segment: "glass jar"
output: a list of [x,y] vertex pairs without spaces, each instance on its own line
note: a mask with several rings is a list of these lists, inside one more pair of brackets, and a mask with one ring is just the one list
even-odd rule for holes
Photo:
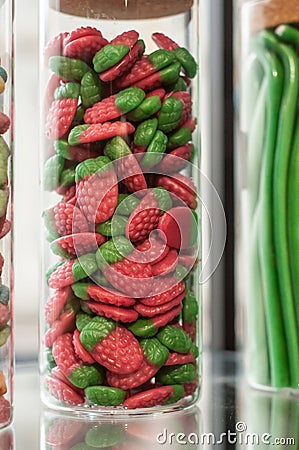
[[248,322],[248,372],[251,383],[256,386],[274,389],[289,388],[298,394],[299,390],[299,270],[299,214],[298,200],[299,184],[299,118],[298,114],[299,78],[299,10],[297,1],[271,0],[267,1],[238,1],[236,74],[238,80],[237,143],[236,150],[237,172],[237,196],[239,247],[237,258],[239,297],[246,300]]
[[52,408],[92,413],[143,414],[181,409],[194,403],[198,397],[201,377],[200,320],[200,289],[198,281],[200,254],[200,203],[197,198],[200,152],[198,62],[199,58],[198,1],[128,1],[44,2],[41,11],[41,131],[44,238],[41,310],[41,370],[43,403]]
[[12,315],[13,317],[13,273],[12,234],[11,230],[12,216],[12,168],[11,155],[13,140],[12,117],[12,88],[13,84],[12,65],[12,53],[13,45],[12,40],[13,36],[12,1],[6,1],[0,2],[0,117],[0,429],[10,423],[12,419],[13,371],[13,363],[14,359],[13,350]]

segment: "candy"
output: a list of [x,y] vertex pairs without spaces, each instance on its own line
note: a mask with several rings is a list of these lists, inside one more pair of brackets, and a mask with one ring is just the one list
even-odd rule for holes
[[141,303],[136,304],[134,307],[137,312],[141,315],[145,317],[152,317],[163,314],[167,312],[176,306],[181,304],[182,301],[185,295],[184,293],[179,295],[173,299],[161,305],[157,306],[148,306]]
[[43,217],[50,236],[61,236],[70,235],[74,233],[84,233],[88,231],[88,225],[86,219],[79,208],[69,203],[63,202],[59,202],[55,207],[48,210],[44,212]]
[[46,136],[50,139],[54,140],[63,137],[69,129],[76,112],[78,101],[76,98],[61,98],[53,101],[49,110],[46,125]]
[[103,371],[95,365],[85,365],[78,357],[75,352],[73,344],[73,335],[70,333],[65,333],[57,338],[53,344],[52,353],[55,361],[57,365],[62,372],[75,387],[84,388],[91,385],[99,384],[103,382],[104,375]]
[[53,396],[59,400],[71,405],[81,405],[84,401],[83,396],[80,395],[74,390],[69,386],[60,380],[56,379],[53,377],[47,376],[45,382],[46,386],[50,391]]
[[79,359],[83,361],[84,363],[91,364],[95,363],[95,361],[89,353],[85,349],[82,344],[80,340],[80,333],[78,329],[75,329],[72,338],[72,340],[75,352]]
[[[189,176],[180,174],[192,157],[194,150],[192,136],[196,122],[192,117],[192,103],[189,77],[197,70],[188,54],[169,38],[158,34],[154,38],[163,48],[144,55],[145,45],[136,30],[125,31],[108,42],[96,28],[82,27],[58,36],[48,48],[49,67],[52,72],[47,86],[46,103],[47,116],[46,136],[51,142],[44,172],[44,188],[63,197],[43,213],[51,250],[61,260],[47,271],[48,286],[53,289],[44,305],[46,329],[43,341],[48,352],[46,384],[51,395],[67,405],[81,405],[93,409],[97,407],[147,408],[176,402],[188,392],[188,383],[196,383],[196,361],[199,351],[193,342],[198,312],[197,302],[189,288],[193,278],[188,275],[196,261],[196,214],[190,210],[196,208],[196,190]],[[102,443],[96,429],[91,429],[82,449]],[[1,192],[5,192],[7,173],[3,170]],[[6,199],[3,203],[2,226],[6,223]],[[3,162],[7,161],[8,153],[3,150]]]
[[108,158],[104,157],[97,157],[99,158],[87,160],[79,164],[76,169],[77,197],[78,204],[85,215],[88,221],[94,224],[106,221],[111,217],[117,204],[118,194],[118,186],[115,172]]
[[144,358],[142,363],[138,370],[132,373],[126,375],[109,372],[107,372],[107,380],[110,385],[116,387],[127,390],[130,389],[135,388],[142,385],[156,374],[159,369],[167,360],[169,353],[166,347],[161,344],[155,337],[150,339],[142,339],[140,342],[140,346],[142,347]]
[[105,236],[98,233],[82,232],[83,233],[69,234],[71,235],[62,236],[51,243],[50,247],[53,253],[64,258],[72,258],[77,255],[80,256],[87,253],[91,253],[97,250],[98,246],[102,245],[106,240]]
[[116,122],[111,123],[106,121],[104,124],[98,123],[90,125],[89,124],[79,125],[72,129],[69,135],[68,140],[69,145],[75,145],[103,140],[111,138],[115,136],[121,136],[125,135],[132,134],[135,130],[134,126],[128,122]]
[[87,398],[90,402],[98,405],[109,406],[118,406],[125,400],[126,392],[120,389],[106,386],[91,386],[85,389],[85,394]]
[[156,376],[157,380],[163,384],[183,384],[188,383],[194,381],[196,374],[196,370],[193,364],[190,363],[188,364],[177,365],[164,367],[160,369]]
[[138,313],[132,309],[123,308],[109,305],[98,302],[87,301],[86,304],[91,311],[100,316],[103,316],[107,318],[110,318],[116,321],[126,322],[134,322],[138,317]]
[[168,325],[162,329],[158,332],[157,337],[163,345],[164,345],[169,349],[178,353],[186,353],[190,350],[192,342],[189,336],[185,333],[183,329],[174,326]]
[[105,147],[104,152],[110,159],[114,161],[116,160],[115,164],[118,177],[118,180],[122,181],[126,186],[130,192],[133,192],[145,189],[147,188],[147,184],[141,169],[137,161],[134,156],[131,152],[130,148],[122,138],[118,136],[111,140]]
[[144,51],[143,46],[141,41],[138,41],[130,51],[117,63],[112,67],[100,73],[100,79],[105,82],[113,81],[118,77],[131,68],[136,61],[143,52]]
[[6,394],[7,390],[7,388],[4,375],[2,371],[0,369],[0,396],[2,396]]
[[68,286],[92,274],[97,271],[97,266],[95,256],[92,252],[91,254],[86,254],[77,259],[70,260],[65,262],[53,271],[50,276],[48,282],[49,286],[54,289],[61,288]]
[[128,329],[132,331],[132,333],[139,337],[145,338],[154,336],[158,331],[161,327],[171,322],[174,318],[178,316],[183,306],[179,305],[174,307],[169,311],[163,314],[156,315],[151,319],[139,319],[131,325],[128,326]]
[[61,56],[52,56],[49,60],[49,67],[55,74],[64,79],[72,81],[81,81],[81,80],[85,73],[89,72],[91,70],[89,66],[84,62],[78,59]]
[[126,408],[134,409],[139,408],[147,408],[159,405],[164,405],[178,401],[183,395],[184,389],[180,386],[165,386],[152,389],[140,393],[128,398],[124,401],[123,406]]
[[84,116],[85,123],[101,123],[106,122],[119,117],[138,107],[144,98],[145,94],[141,89],[137,88],[128,88],[97,103],[92,106],[92,108],[87,109]]
[[134,242],[144,240],[156,226],[157,226],[160,214],[160,210],[158,207],[158,203],[156,198],[153,192],[149,192],[141,201],[131,214],[128,219],[126,226],[126,235],[131,242]]
[[131,71],[116,82],[117,89],[121,89],[127,87],[134,84],[138,81],[162,69],[172,63],[174,58],[168,51],[162,50],[157,50],[142,58],[134,64]]
[[72,292],[70,287],[60,289],[56,290],[52,296],[48,299],[45,305],[45,319],[47,324],[51,325],[59,318],[60,314],[67,302],[72,296]]
[[95,360],[111,371],[124,374],[133,372],[139,368],[143,360],[142,350],[137,340],[130,331],[121,325],[117,325],[113,320],[102,317],[95,317],[83,328],[80,335],[80,339],[83,345]]
[[88,27],[83,28],[78,29],[70,33],[64,40],[64,48],[63,52],[64,56],[73,58],[77,58],[90,63],[96,52],[100,50],[104,46],[109,42],[102,36],[100,31],[94,28]]
[[8,130],[10,126],[10,120],[8,116],[2,112],[0,112],[0,134],[5,134]]
[[114,45],[108,44],[101,49],[101,50],[97,52],[93,59],[93,64],[94,70],[98,73],[103,72],[112,67],[120,61],[129,51],[129,46],[120,44],[118,45]]

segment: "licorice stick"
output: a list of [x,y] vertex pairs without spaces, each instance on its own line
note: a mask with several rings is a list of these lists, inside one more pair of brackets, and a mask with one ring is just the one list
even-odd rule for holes
[[271,53],[266,49],[261,41],[255,41],[254,45],[254,49],[260,62],[263,66],[268,85],[267,105],[268,119],[260,183],[261,220],[262,226],[258,237],[259,243],[259,251],[263,284],[263,290],[265,294],[265,305],[267,332],[269,345],[269,351],[271,378],[271,384],[276,387],[284,387],[289,385],[289,374],[285,334],[281,318],[281,308],[279,294],[277,268],[274,253],[272,210],[273,192],[273,179],[274,157],[281,98],[283,86],[283,71],[282,66],[277,56]]
[[295,307],[293,299],[291,276],[289,261],[287,223],[287,197],[288,171],[298,97],[299,87],[299,63],[296,54],[292,48],[284,44],[278,42],[273,33],[266,31],[261,34],[266,46],[280,57],[283,64],[284,72],[284,86],[280,110],[277,140],[276,144],[273,177],[273,221],[275,254],[278,272],[278,277],[280,292],[280,298],[287,344],[290,375],[290,385],[295,388],[298,388],[299,376],[299,336],[297,331]]

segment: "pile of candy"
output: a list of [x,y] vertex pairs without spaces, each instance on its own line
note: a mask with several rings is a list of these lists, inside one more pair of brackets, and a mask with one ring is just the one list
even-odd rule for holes
[[197,74],[197,64],[189,52],[161,33],[154,33],[153,38],[160,48],[149,55],[145,54],[145,44],[134,30],[127,31],[108,42],[98,29],[86,27],[56,36],[47,46],[44,55],[51,71],[45,95],[45,133],[50,143],[50,155],[45,163],[44,188],[62,195],[62,199],[43,214],[52,252],[61,258],[47,273],[47,282],[52,292],[44,306],[46,329],[43,341],[47,355],[48,374],[45,381],[48,391],[64,405],[96,405],[134,409],[174,403],[196,391],[198,382],[196,331],[198,304],[192,287],[197,259],[197,242],[196,189],[190,177],[182,174],[193,157],[192,133],[196,126],[196,119],[192,117],[191,80]]
[[[6,344],[10,335],[10,328],[9,324],[10,318],[10,313],[9,302],[10,296],[9,289],[6,285],[2,284],[2,274],[4,267],[5,259],[0,251],[0,427],[6,424],[10,418],[10,403],[5,397],[7,390],[7,384],[4,373],[10,372],[10,359],[8,356],[8,351],[5,344]],[[11,225],[10,221],[6,218],[9,199],[8,172],[8,162],[10,154],[10,150],[2,135],[6,133],[10,126],[10,118],[4,113],[0,111],[0,199],[0,247],[2,251],[2,240],[10,231]],[[4,92],[7,79],[7,74],[4,68],[0,66],[0,95]],[[8,260],[7,264],[11,263]]]

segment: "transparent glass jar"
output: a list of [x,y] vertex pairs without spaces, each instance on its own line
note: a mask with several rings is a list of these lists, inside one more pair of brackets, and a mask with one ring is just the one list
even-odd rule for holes
[[13,52],[13,31],[12,6],[13,2],[7,0],[0,3],[0,115],[0,429],[10,423],[12,419],[13,373],[13,364],[14,360],[13,347],[12,319],[13,313],[13,262],[11,225],[12,221],[12,165],[11,156],[13,141],[12,116],[13,112],[12,107],[12,91],[13,83],[12,64]]
[[41,136],[44,236],[41,312],[41,343],[40,348],[42,399],[46,405],[57,409],[120,414],[143,414],[181,409],[194,403],[198,397],[201,377],[200,320],[200,290],[198,279],[200,264],[200,203],[197,197],[200,154],[199,107],[199,9],[197,1],[162,2],[130,1],[44,2],[41,11]]
[[237,198],[239,246],[237,261],[239,298],[245,299],[248,321],[248,372],[251,383],[257,386],[275,389],[290,388],[299,393],[299,249],[299,209],[298,205],[299,179],[299,118],[298,114],[299,82],[299,27],[299,10],[297,1],[271,1],[238,1],[236,40],[237,51],[236,68],[238,83],[238,103],[236,160],[237,164]]

